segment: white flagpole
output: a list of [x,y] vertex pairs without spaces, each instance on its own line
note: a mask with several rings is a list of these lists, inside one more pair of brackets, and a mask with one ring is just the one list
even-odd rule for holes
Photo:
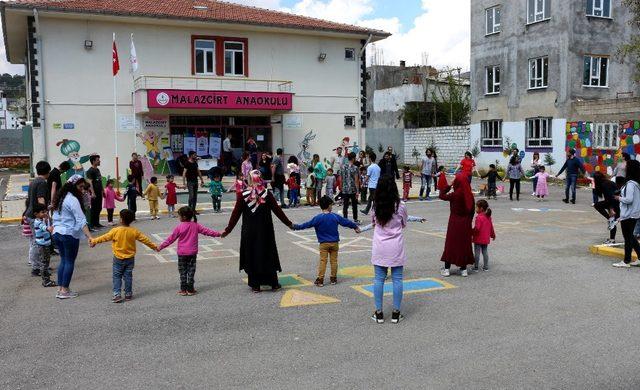
[[137,69],[137,55],[134,43],[133,37],[134,33],[131,33],[130,54],[130,68],[132,80],[132,110],[133,132],[133,148],[135,153],[137,153],[137,132],[136,125],[135,102],[135,73]]
[[[119,162],[118,139],[118,131],[117,126],[118,128],[117,117],[117,89],[116,76],[114,73],[113,78],[113,86],[114,98],[113,102],[114,112],[114,128],[115,150],[116,171],[115,173],[116,179],[117,184],[118,182],[117,189],[119,190]],[[116,36],[115,31],[113,34],[113,41],[115,45]],[[112,59],[114,55],[112,52]]]

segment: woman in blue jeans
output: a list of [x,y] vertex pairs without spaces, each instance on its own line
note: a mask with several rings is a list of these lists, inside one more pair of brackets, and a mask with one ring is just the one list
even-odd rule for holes
[[412,221],[425,222],[422,218],[408,216],[405,204],[401,202],[394,176],[382,176],[376,189],[376,194],[381,194],[374,199],[374,210],[373,223],[362,229],[362,231],[374,229],[372,252],[372,263],[375,269],[374,288],[374,297],[376,309],[371,318],[378,323],[384,323],[383,307],[384,284],[388,269],[391,268],[391,276],[393,287],[393,309],[391,323],[397,323],[404,318],[400,312],[403,293],[403,268],[406,262],[406,257],[403,232],[407,222]]
[[60,254],[60,262],[57,273],[59,289],[56,295],[57,298],[62,299],[75,298],[78,294],[70,290],[69,288],[79,247],[79,241],[83,234],[87,239],[92,240],[85,216],[82,199],[82,194],[85,184],[85,180],[79,175],[73,175],[65,184],[54,201],[53,206],[54,210],[53,215],[53,238]]

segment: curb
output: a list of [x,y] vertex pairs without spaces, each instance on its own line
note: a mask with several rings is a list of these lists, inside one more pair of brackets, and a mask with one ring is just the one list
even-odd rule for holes
[[[589,251],[594,254],[602,256],[611,257],[620,259],[624,259],[624,248],[619,246],[599,245],[593,245],[589,247]],[[632,253],[633,260],[638,258],[636,254]]]

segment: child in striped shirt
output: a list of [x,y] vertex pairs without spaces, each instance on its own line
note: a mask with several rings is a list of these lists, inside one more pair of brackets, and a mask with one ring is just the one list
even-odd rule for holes
[[50,279],[49,264],[50,266],[50,248],[51,244],[53,227],[48,224],[48,207],[39,203],[33,206],[33,215],[34,219],[33,224],[33,234],[35,242],[37,246],[37,251],[39,259],[40,275],[42,278],[42,287],[53,287],[58,285]]

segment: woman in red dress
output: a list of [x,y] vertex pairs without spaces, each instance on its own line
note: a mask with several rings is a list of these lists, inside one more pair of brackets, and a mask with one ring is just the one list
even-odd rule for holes
[[[451,264],[458,266],[463,277],[468,276],[467,265],[474,264],[474,256],[472,250],[472,222],[475,209],[475,204],[474,199],[466,173],[460,173],[455,178],[452,185],[440,188],[440,199],[450,202],[450,213],[444,251],[441,260],[445,264],[441,274],[446,277],[450,276],[450,270]],[[453,188],[453,192],[449,191]]]

